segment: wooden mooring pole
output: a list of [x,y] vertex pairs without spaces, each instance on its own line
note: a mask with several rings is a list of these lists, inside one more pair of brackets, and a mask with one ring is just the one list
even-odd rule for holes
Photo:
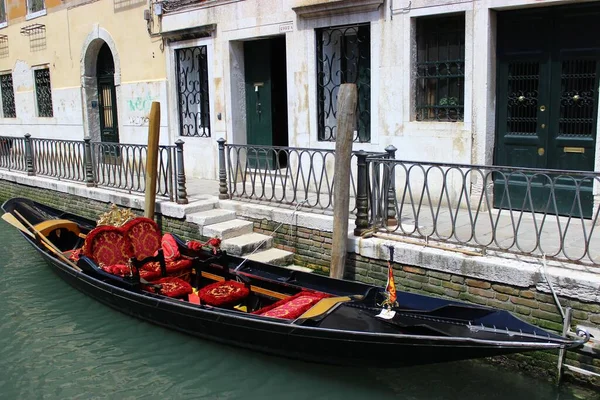
[[149,118],[147,155],[146,162],[145,198],[144,216],[151,219],[154,218],[156,192],[157,179],[158,151],[160,127],[160,102],[152,102]]
[[356,126],[357,84],[341,84],[338,94],[336,141],[334,171],[334,218],[330,277],[341,279],[344,277],[347,247],[349,216],[349,195],[352,146],[354,133]]

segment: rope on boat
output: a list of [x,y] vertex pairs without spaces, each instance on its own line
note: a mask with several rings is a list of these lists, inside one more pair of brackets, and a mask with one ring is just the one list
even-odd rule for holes
[[542,257],[543,264],[543,268],[542,273],[545,279],[549,286],[557,307],[562,317],[563,322],[564,322],[566,317],[557,295],[550,280],[548,278],[546,268],[546,253],[543,253],[543,259]]
[[[262,247],[265,242],[269,240],[269,238],[273,236],[284,224],[287,221],[283,221],[276,227],[270,235],[269,235],[248,255],[246,257],[233,271],[237,271],[245,264],[249,257]],[[289,222],[291,223],[293,220],[300,206],[307,202],[308,202],[308,198],[305,198],[305,199],[297,204],[292,213]]]

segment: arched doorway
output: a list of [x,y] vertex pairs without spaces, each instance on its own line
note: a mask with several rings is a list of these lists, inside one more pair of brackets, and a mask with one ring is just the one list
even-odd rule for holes
[[98,106],[100,126],[100,141],[105,142],[119,143],[119,138],[117,100],[114,75],[115,73],[115,67],[112,53],[106,42],[100,48],[97,59],[96,68],[96,72],[98,92]]

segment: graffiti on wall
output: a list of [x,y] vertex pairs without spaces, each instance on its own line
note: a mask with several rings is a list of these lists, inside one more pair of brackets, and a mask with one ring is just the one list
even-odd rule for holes
[[153,101],[158,101],[158,96],[151,96],[149,93],[144,96],[139,96],[133,97],[127,100],[128,122],[131,125],[142,126],[148,123],[149,119],[148,116],[150,112]]

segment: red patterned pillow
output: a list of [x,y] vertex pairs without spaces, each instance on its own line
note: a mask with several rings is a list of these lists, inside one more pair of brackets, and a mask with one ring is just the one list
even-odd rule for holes
[[100,226],[93,230],[87,235],[83,249],[84,255],[93,259],[96,263],[106,265],[127,264],[133,253],[131,243],[120,228],[109,226]]
[[177,243],[174,237],[169,233],[165,233],[162,238],[161,245],[163,250],[165,261],[173,261],[177,259],[181,256]]
[[253,312],[253,314],[275,318],[290,319],[296,319],[322,299],[330,296],[329,294],[316,292],[302,291],[293,296],[279,301],[271,305]]
[[101,266],[101,269],[105,271],[114,275],[120,276],[122,277],[129,276],[130,272],[131,272],[130,268],[126,265],[120,264],[115,264],[117,265],[104,266],[106,265]]
[[214,306],[224,306],[222,305],[237,303],[249,295],[249,289],[239,282],[229,280],[231,281],[221,281],[210,284],[201,289],[198,293],[200,300],[204,303]]
[[[165,277],[158,280],[151,282],[154,284],[158,284],[162,286],[160,293],[165,296],[175,298],[184,297],[193,292],[192,286],[188,283],[181,279],[174,277]],[[153,289],[146,287],[142,289],[153,292]]]
[[152,256],[161,246],[161,232],[156,222],[151,219],[144,217],[138,217],[126,223],[121,229],[124,231],[131,242],[135,257],[139,260]]

